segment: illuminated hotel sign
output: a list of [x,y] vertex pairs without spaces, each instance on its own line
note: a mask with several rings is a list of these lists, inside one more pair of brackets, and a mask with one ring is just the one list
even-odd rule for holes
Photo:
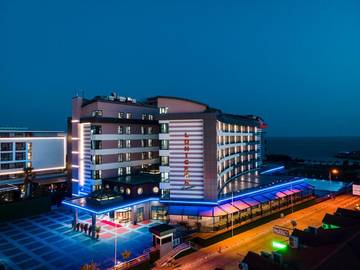
[[189,173],[189,161],[190,143],[189,136],[187,132],[185,132],[184,137],[184,153],[185,157],[184,162],[184,184],[183,188],[186,189],[191,188],[190,184]]

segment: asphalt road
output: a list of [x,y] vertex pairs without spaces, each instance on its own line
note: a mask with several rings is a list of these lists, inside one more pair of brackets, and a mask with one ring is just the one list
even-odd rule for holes
[[161,267],[154,268],[165,270],[171,269],[184,270],[212,270],[218,267],[227,270],[238,270],[238,264],[244,257],[248,251],[260,252],[261,251],[273,251],[271,244],[273,240],[286,241],[287,238],[274,234],[272,231],[273,226],[277,225],[285,227],[292,228],[291,223],[292,219],[296,221],[298,229],[303,229],[309,226],[319,227],[322,223],[322,219],[325,213],[334,213],[338,207],[353,209],[354,205],[360,202],[360,196],[342,195],[332,199],[328,200],[285,216],[284,218],[279,218],[270,222],[257,227],[215,244],[197,251],[176,261],[173,266]]

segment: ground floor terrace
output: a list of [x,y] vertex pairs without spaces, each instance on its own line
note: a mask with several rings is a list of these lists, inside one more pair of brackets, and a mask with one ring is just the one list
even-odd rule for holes
[[218,231],[236,225],[240,225],[248,223],[260,218],[286,209],[314,198],[314,187],[303,180],[297,180],[289,183],[277,185],[259,190],[250,192],[220,200],[217,204],[212,206],[206,205],[188,205],[174,204],[168,206],[168,212],[170,223],[173,224],[179,223],[191,229],[196,229],[202,232],[207,232]]
[[[136,200],[119,200],[115,197],[103,202],[94,200],[88,197],[84,197],[82,198],[74,198],[63,202],[64,205],[69,207],[73,213],[71,223],[75,231],[83,231],[93,238],[97,238],[102,226],[106,225],[118,229],[115,231],[120,232],[125,227],[136,227],[140,223],[148,223],[151,221],[165,222],[168,218],[166,207],[159,203],[159,198],[143,198]],[[85,220],[78,215],[81,213],[85,213],[89,217]]]

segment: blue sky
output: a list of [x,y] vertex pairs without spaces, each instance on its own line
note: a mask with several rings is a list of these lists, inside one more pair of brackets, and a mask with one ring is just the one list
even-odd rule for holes
[[360,136],[360,109],[360,1],[242,1],[186,0],[118,1],[64,0],[60,1],[32,0],[0,0],[0,125],[21,125],[37,129],[65,130],[66,118],[71,112],[71,98],[82,89],[87,97],[106,95],[115,90],[120,94],[140,99],[148,96],[161,95],[183,96],[201,101],[231,113],[261,115],[269,125],[268,133],[273,136]]

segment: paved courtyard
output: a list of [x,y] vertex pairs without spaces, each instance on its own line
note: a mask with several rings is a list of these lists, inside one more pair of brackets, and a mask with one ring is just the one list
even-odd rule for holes
[[[151,246],[151,235],[148,231],[149,227],[158,224],[158,222],[144,222],[137,225],[122,226],[118,228],[107,224],[98,222],[101,227],[100,240],[94,240],[84,233],[73,231],[71,227],[72,214],[67,208],[59,208],[49,213],[30,218],[22,219],[10,222],[0,223],[0,260],[10,269],[79,269],[84,263],[95,262],[101,269],[105,269],[113,265],[114,255],[115,230],[117,231],[118,255],[117,260],[121,259],[121,252],[125,250],[130,250],[132,254],[131,257],[135,257],[142,254],[143,250]],[[89,220],[89,216],[79,212],[79,221],[85,222]]]

